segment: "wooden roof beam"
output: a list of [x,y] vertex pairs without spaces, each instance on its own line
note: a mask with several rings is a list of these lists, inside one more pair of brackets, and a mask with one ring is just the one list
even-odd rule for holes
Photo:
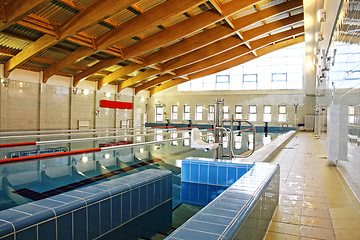
[[121,78],[126,75],[130,73],[134,72],[143,68],[144,66],[139,64],[133,63],[119,69],[100,80],[98,84],[98,89],[100,90],[103,86],[112,82],[116,80],[117,79]]
[[226,61],[236,58],[244,54],[257,49],[260,47],[282,39],[287,38],[291,36],[300,34],[304,32],[304,27],[299,27],[294,29],[293,29],[276,34],[263,38],[250,42],[252,49],[250,50],[246,47],[242,45],[231,49],[231,50],[218,54],[206,59],[196,63],[177,69],[175,72],[178,76],[193,73],[212,66],[220,63]]
[[180,1],[176,0],[169,0],[155,7],[150,9],[144,13],[136,17],[132,20],[126,22],[106,33],[102,36],[98,38],[98,43],[99,49],[104,49],[126,39],[130,38],[139,34],[144,30],[151,27],[161,24],[169,18],[183,13],[207,1],[205,0],[184,0]]
[[142,80],[149,78],[161,73],[161,71],[153,69],[150,69],[150,70],[143,72],[141,72],[137,75],[128,79],[128,80],[121,82],[119,87],[119,91],[120,91],[137,83],[141,81]]
[[43,82],[46,83],[50,77],[57,73],[62,69],[72,64],[78,60],[82,59],[90,54],[88,53],[94,51],[90,48],[86,47],[80,47],[80,48],[71,53],[54,64],[48,68],[44,70],[43,75]]
[[244,55],[249,53],[253,56],[252,52],[275,41],[278,41],[282,39],[290,37],[294,35],[300,34],[304,32],[304,27],[300,27],[294,29],[270,36],[263,39],[256,40],[252,42],[253,50],[250,50],[242,45],[232,49],[231,51],[225,52],[222,54],[217,55],[204,61],[199,62],[186,67],[184,67],[176,71],[177,76],[186,75],[190,74],[189,79],[195,79],[190,77],[197,73],[195,72],[203,71],[203,70],[223,63],[224,62],[231,61]]
[[236,37],[228,37],[208,45],[204,47],[194,51],[173,59],[162,64],[164,72],[175,69],[212,56],[228,50],[228,49],[233,48],[241,44],[245,43],[249,49],[252,49],[249,41],[254,38],[277,29],[281,26],[286,26],[303,20],[303,14],[299,14],[294,16],[276,21],[269,24],[265,25],[243,32],[243,40]]
[[[84,10],[80,12],[72,18],[65,24],[60,28],[60,34],[62,38],[58,39],[54,36],[45,35],[41,37],[36,41],[12,58],[10,63],[6,63],[8,64],[7,74],[29,58],[35,55],[41,51],[52,46],[56,44],[65,38],[70,36],[84,29],[90,25],[94,24],[111,15],[126,8],[131,4],[136,2],[139,0],[125,0],[119,2],[115,0],[100,0],[102,1],[97,1]],[[47,70],[47,74],[56,74],[55,68],[60,70],[61,63],[55,63],[59,66],[52,66],[52,70]],[[76,57],[79,56],[74,54],[71,59],[69,55],[66,61],[68,62],[73,59],[73,63],[77,61]],[[90,49],[87,56],[91,55],[94,51]],[[25,1],[26,3],[33,1]],[[46,76],[46,78],[50,77],[50,75]],[[45,83],[47,79],[44,79]],[[112,7],[108,6],[115,5]]]
[[42,8],[51,2],[51,0],[33,0],[29,1],[17,0],[12,0],[3,5],[2,4],[3,10],[3,21],[0,21],[0,32],[7,28],[31,13],[36,12],[37,10]]
[[[169,42],[173,41],[193,32],[210,25],[222,19],[225,16],[220,16],[211,11],[206,11],[172,26],[149,37],[124,49],[123,50],[125,59],[138,55],[150,50],[164,45]],[[236,4],[237,8],[232,8],[232,11],[228,13],[230,15],[235,13],[259,0],[246,0],[241,4]],[[231,2],[228,2],[227,5],[235,5]],[[105,83],[111,80],[109,79]]]
[[[194,76],[194,78],[190,75],[190,81],[191,80],[201,77],[207,76],[211,74],[225,70],[230,68],[244,63],[267,54],[269,53],[285,47],[293,45],[304,41],[304,36],[302,36],[297,38],[285,41],[275,44],[263,47],[263,48],[258,50],[258,56],[256,56],[251,53],[245,55],[239,58],[232,61],[227,62],[221,65],[214,67],[214,69],[217,68],[217,69],[210,72],[205,72],[206,70],[200,75],[195,78]],[[174,80],[173,80],[159,86],[151,88],[150,91],[150,96],[151,96],[159,92],[169,88],[185,82],[189,80],[179,78]]]

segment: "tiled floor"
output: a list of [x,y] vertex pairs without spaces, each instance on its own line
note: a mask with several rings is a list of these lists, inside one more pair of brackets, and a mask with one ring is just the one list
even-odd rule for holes
[[265,239],[324,239],[328,240],[335,239],[360,239],[360,203],[349,188],[346,182],[336,167],[329,165],[326,157],[326,151],[320,139],[315,139],[312,133],[299,132],[272,162],[280,164],[281,175],[280,196],[279,205]]

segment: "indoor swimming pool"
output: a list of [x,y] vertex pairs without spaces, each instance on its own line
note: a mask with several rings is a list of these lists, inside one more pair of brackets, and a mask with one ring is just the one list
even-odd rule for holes
[[[102,147],[102,151],[36,160],[15,162],[0,165],[0,170],[2,174],[0,198],[0,225],[34,215],[48,225],[43,225],[33,220],[25,221],[18,225],[13,223],[14,231],[3,231],[1,239],[12,239],[12,234],[40,238],[41,229],[55,228],[58,232],[62,225],[70,221],[72,231],[62,235],[57,235],[58,239],[91,239],[100,237],[106,239],[116,236],[124,236],[119,239],[136,239],[140,237],[150,238],[154,235],[161,233],[166,233],[163,238],[168,235],[172,225],[179,226],[203,207],[198,204],[191,202],[184,203],[181,198],[181,189],[184,184],[182,177],[182,160],[194,158],[203,159],[213,159],[214,152],[190,149],[190,134],[188,130],[162,129],[144,129],[132,132],[128,130],[123,132],[118,131],[102,133],[85,133],[79,136],[71,134],[60,137],[60,144],[55,143],[55,133],[41,136],[33,136],[16,139],[16,142],[48,142],[49,144],[18,146],[10,148],[1,148],[1,159],[5,159],[28,156],[32,154],[46,154],[55,149],[66,152],[84,149],[92,149]],[[242,132],[234,137],[234,146],[236,154],[244,153],[253,148],[253,142],[252,135],[247,132]],[[278,133],[257,133],[255,139],[255,149],[268,144],[277,137]],[[230,184],[226,186],[221,184],[212,187],[213,193],[209,202],[222,193]],[[76,217],[86,222],[86,226],[81,226],[75,222]],[[165,220],[154,225],[151,216]],[[252,168],[253,164],[248,170],[236,175],[238,179]],[[145,221],[149,227],[139,230],[139,223],[142,227]],[[12,139],[2,139],[2,144],[8,144]],[[94,224],[99,227],[96,231],[88,227]],[[115,204],[118,200],[121,208],[116,210]],[[115,210],[121,215],[121,219],[116,218]],[[136,229],[129,234],[128,228]],[[225,140],[224,152],[228,147]],[[211,135],[204,138],[211,141]],[[128,215],[126,215],[126,208],[130,208]],[[98,140],[90,139],[98,136]],[[39,211],[30,210],[34,208]]]

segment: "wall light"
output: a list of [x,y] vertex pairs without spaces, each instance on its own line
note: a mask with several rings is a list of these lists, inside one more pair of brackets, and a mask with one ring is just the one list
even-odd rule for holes
[[24,85],[24,83],[23,82],[19,82],[19,87],[23,87]]
[[316,42],[318,42],[324,40],[324,37],[322,32],[316,32],[315,37]]
[[85,95],[89,95],[89,90],[85,89],[81,91],[83,92],[82,93]]
[[88,162],[88,156],[83,156],[81,159],[82,162],[84,163]]
[[143,102],[145,101],[145,98],[143,97],[142,96],[140,100],[142,101],[140,102]]
[[140,148],[140,153],[143,153],[144,151],[144,149],[142,148]]
[[106,98],[110,98],[111,97],[111,93],[110,92],[106,92],[105,95]]
[[326,11],[323,9],[319,9],[317,13],[317,18],[318,22],[325,22],[326,20]]
[[108,153],[104,154],[104,158],[107,159],[111,158],[110,157],[110,155],[111,154]]

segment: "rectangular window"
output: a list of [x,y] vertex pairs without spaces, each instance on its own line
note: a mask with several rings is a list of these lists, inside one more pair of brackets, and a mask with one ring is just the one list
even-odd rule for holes
[[257,119],[257,109],[256,105],[250,105],[249,108],[249,121],[256,121]]
[[172,105],[172,109],[171,116],[172,119],[178,119],[178,105]]
[[264,111],[263,118],[263,122],[270,122],[271,120],[271,106],[269,105],[264,105]]
[[184,114],[183,119],[186,120],[190,120],[190,106],[188,105],[184,105]]
[[287,80],[287,74],[285,73],[272,73],[272,81],[275,82],[286,82]]
[[348,111],[348,123],[351,124],[355,124],[355,107],[351,106],[349,106]]
[[208,120],[210,121],[214,121],[214,112],[215,108],[214,105],[209,105],[208,116]]
[[257,74],[243,74],[243,89],[257,89]]
[[235,105],[235,119],[242,119],[242,105]]
[[155,114],[156,122],[162,122],[163,120],[163,106],[156,106],[155,111],[156,111]]
[[203,106],[201,105],[196,105],[195,120],[202,120]]
[[229,83],[229,79],[230,79],[229,75],[216,75],[216,83]]
[[229,106],[223,106],[223,119],[229,119]]
[[278,121],[281,122],[286,122],[286,120],[287,106],[285,105],[279,105],[279,106],[278,110],[279,108]]

